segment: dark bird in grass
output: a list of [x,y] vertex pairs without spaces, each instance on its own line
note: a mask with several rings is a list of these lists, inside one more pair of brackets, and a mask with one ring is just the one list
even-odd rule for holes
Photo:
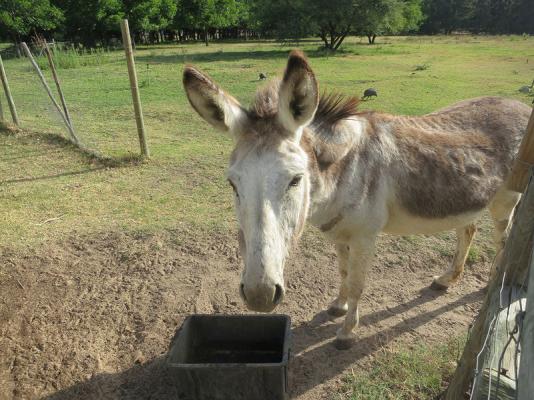
[[369,99],[371,97],[377,97],[377,93],[376,89],[372,88],[369,88],[364,91],[364,93],[362,99],[365,100]]
[[262,73],[260,73],[259,76],[259,80],[266,80],[267,78],[266,74]]
[[526,94],[527,94],[531,93],[534,86],[534,79],[530,86],[521,86],[523,87],[519,88],[519,92]]

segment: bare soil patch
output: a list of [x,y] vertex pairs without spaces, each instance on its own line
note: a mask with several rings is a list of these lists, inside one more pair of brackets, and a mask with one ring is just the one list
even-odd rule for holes
[[[156,234],[131,234],[116,232],[80,237],[74,236],[36,248],[17,249],[0,248],[0,399],[169,399],[177,397],[165,374],[163,358],[171,338],[185,316],[191,313],[246,313],[237,291],[241,268],[236,238],[226,233],[193,231],[181,228]],[[452,257],[437,246],[434,238],[425,238],[413,243],[399,238],[382,237],[378,249],[378,256],[370,274],[360,313],[359,339],[351,350],[337,351],[332,344],[339,321],[329,321],[324,311],[337,292],[338,278],[334,249],[313,230],[307,233],[286,267],[286,298],[276,312],[289,314],[293,322],[292,354],[290,383],[292,398],[305,400],[333,398],[345,372],[363,368],[377,350],[392,343],[436,342],[464,332],[479,307],[490,261],[484,256],[466,268],[466,274],[460,283],[444,294],[427,289],[434,276],[445,270]],[[450,241],[450,254],[454,245]]]

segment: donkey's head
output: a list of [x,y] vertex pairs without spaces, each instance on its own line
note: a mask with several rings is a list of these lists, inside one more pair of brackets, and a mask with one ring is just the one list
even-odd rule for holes
[[309,200],[308,156],[299,144],[304,128],[312,121],[318,105],[318,86],[314,75],[302,53],[294,51],[290,54],[282,82],[277,81],[257,92],[255,101],[249,110],[243,108],[238,101],[219,88],[208,76],[191,66],[185,68],[183,82],[191,105],[203,118],[217,129],[231,133],[236,138],[236,145],[231,157],[228,180],[235,193],[235,206],[240,227],[239,234],[240,250],[245,264],[239,292],[249,308],[256,311],[271,312],[281,301],[284,294],[283,268],[290,247],[302,231],[306,219]]

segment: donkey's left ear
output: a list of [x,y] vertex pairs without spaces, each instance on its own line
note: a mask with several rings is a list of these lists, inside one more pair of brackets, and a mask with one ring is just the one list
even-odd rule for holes
[[279,114],[281,122],[287,129],[293,132],[297,132],[312,121],[318,105],[319,99],[319,93],[316,78],[303,53],[294,49],[290,54],[279,93]]
[[183,84],[190,103],[200,116],[217,129],[224,131],[230,131],[236,135],[240,134],[247,118],[247,113],[236,99],[226,93],[210,78],[205,74],[193,67],[189,65],[185,67],[183,74]]

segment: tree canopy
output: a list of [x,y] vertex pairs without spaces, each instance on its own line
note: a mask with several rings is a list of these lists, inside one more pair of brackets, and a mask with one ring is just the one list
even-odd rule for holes
[[109,41],[112,37],[120,37],[119,20],[128,17],[134,37],[144,43],[165,40],[204,40],[208,45],[208,38],[247,38],[251,35],[293,40],[311,36],[320,37],[326,49],[335,50],[339,48],[347,35],[366,35],[371,45],[379,35],[408,33],[450,33],[456,31],[468,31],[476,33],[534,33],[534,8],[531,0],[0,0],[0,37],[15,41],[28,40],[32,35],[41,34],[91,46]]
[[28,35],[35,32],[51,31],[58,27],[63,20],[63,14],[60,9],[51,4],[49,0],[0,0],[0,32],[4,32],[4,36],[9,36],[15,40],[22,36]]

